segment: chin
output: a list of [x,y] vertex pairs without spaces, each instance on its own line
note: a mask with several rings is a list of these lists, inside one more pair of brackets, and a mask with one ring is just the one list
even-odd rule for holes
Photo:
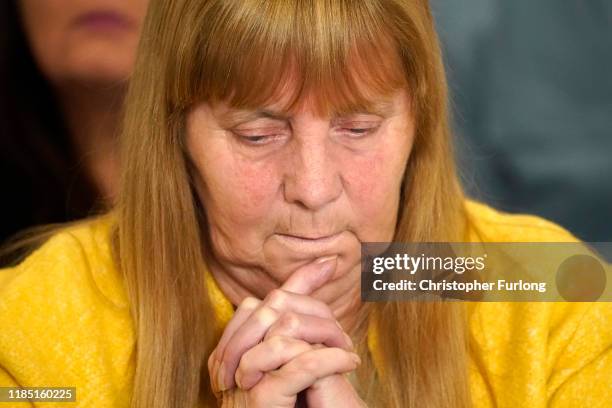
[[70,62],[70,66],[66,69],[70,72],[70,76],[76,81],[87,83],[113,84],[118,82],[123,83],[128,79],[132,72],[134,61],[132,57],[124,52],[120,52],[114,47],[96,47],[89,51],[83,55],[76,55]]

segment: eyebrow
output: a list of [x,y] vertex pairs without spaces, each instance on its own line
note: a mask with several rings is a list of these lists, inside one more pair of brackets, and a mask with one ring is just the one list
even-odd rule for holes
[[288,121],[291,117],[284,113],[275,111],[268,109],[244,110],[236,110],[230,109],[229,111],[217,116],[220,123],[227,127],[233,125],[238,125],[262,118],[267,118],[275,120]]
[[[290,121],[292,116],[287,113],[280,111],[276,111],[269,109],[262,108],[254,110],[230,110],[219,117],[220,121],[224,123],[228,126],[231,124],[236,125],[263,118],[282,121]],[[351,111],[342,111],[336,112],[332,115],[332,119],[337,119],[346,116],[358,114],[374,114],[385,118],[393,115],[395,111],[395,106],[392,100],[381,100],[370,103],[366,108]]]
[[374,114],[385,118],[391,116],[395,113],[395,105],[392,100],[379,100],[371,103],[363,109],[357,110],[356,111],[338,112],[333,116],[336,117],[354,114]]

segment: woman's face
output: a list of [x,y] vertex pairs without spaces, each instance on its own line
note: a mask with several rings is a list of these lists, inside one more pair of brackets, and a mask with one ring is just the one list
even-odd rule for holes
[[20,6],[24,30],[35,58],[42,72],[52,83],[61,84],[66,82],[107,83],[125,80],[132,71],[141,23],[149,0],[20,0]]
[[339,255],[335,279],[359,267],[361,242],[392,240],[395,228],[402,177],[413,143],[414,125],[406,91],[401,91],[390,97],[375,100],[375,110],[330,117],[317,116],[307,98],[294,113],[283,112],[274,104],[251,111],[234,110],[224,105],[211,106],[204,103],[193,108],[187,119],[187,145],[195,170],[196,187],[209,221],[211,241],[217,262],[237,279],[250,281],[255,291],[262,296],[277,284],[282,283],[296,267],[321,256]]

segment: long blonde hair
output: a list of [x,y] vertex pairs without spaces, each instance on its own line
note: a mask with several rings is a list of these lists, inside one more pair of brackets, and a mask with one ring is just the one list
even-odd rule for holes
[[[116,229],[113,233],[114,251],[126,284],[137,336],[136,363],[132,407],[193,407],[200,403],[215,405],[205,364],[221,333],[220,323],[216,321],[203,276],[210,250],[204,206],[195,197],[191,169],[184,145],[186,112],[197,102],[226,100],[235,107],[255,107],[273,99],[290,75],[297,83],[291,104],[309,91],[316,95],[320,111],[339,111],[367,105],[368,99],[356,82],[380,93],[388,93],[403,85],[409,88],[416,124],[416,137],[403,180],[395,241],[450,241],[462,239],[465,220],[462,192],[456,174],[448,128],[446,83],[436,34],[427,0],[319,0],[301,1],[269,0],[256,2],[233,0],[152,0],[146,18],[136,64],[127,99],[122,142],[123,168]],[[357,341],[364,362],[357,373],[361,395],[374,407],[468,407],[467,354],[464,311],[460,303],[418,302],[369,304],[364,310]],[[366,344],[368,322],[375,322],[380,333],[394,333],[380,336],[380,353],[385,370],[376,376]]]

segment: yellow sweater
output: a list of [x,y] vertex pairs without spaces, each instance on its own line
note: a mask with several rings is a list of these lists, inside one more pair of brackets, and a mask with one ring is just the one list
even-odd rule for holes
[[[91,407],[127,407],[134,373],[134,334],[125,291],[119,274],[111,261],[107,233],[110,222],[101,220],[57,234],[15,268],[0,270],[0,386],[44,387],[76,386],[77,403],[0,403],[0,407],[51,407],[68,406]],[[612,407],[612,305],[607,303],[469,303],[470,329],[482,352],[470,356],[469,367],[470,384],[474,407],[590,407]],[[467,241],[546,241],[551,242],[576,241],[575,237],[561,227],[535,216],[507,214],[468,200],[466,206],[472,219]],[[207,272],[216,311],[226,322],[234,311]],[[376,336],[370,332],[370,345],[376,358]]]

